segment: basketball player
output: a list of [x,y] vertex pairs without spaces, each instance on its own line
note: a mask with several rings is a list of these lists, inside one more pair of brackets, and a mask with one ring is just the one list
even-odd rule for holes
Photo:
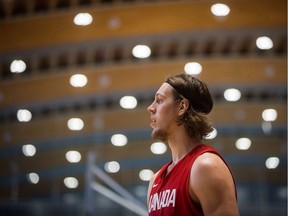
[[203,144],[203,138],[209,134],[213,129],[206,116],[212,109],[213,105],[213,101],[207,85],[195,77],[185,74],[180,74],[167,78],[155,95],[155,99],[148,109],[150,116],[152,131],[152,138],[168,142],[172,156],[172,161],[161,168],[152,178],[149,185],[147,197],[149,216],[184,216],[188,215],[199,216],[238,216],[237,195],[234,180],[230,171],[227,165],[221,156],[210,146]]

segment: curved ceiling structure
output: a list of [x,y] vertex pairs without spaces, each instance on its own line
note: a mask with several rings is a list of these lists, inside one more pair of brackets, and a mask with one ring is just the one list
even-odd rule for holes
[[[147,182],[139,178],[140,170],[149,169],[155,172],[170,159],[169,147],[163,155],[154,155],[149,148],[154,141],[150,138],[149,115],[147,108],[154,98],[155,92],[169,74],[183,73],[186,63],[197,62],[202,66],[202,72],[196,76],[210,85],[215,104],[210,117],[217,132],[216,138],[204,140],[217,149],[229,163],[237,183],[240,213],[247,216],[262,215],[285,215],[287,199],[287,13],[287,2],[283,0],[227,0],[223,1],[231,10],[227,16],[219,17],[212,14],[210,9],[215,1],[177,0],[166,1],[124,0],[0,0],[0,7],[0,164],[0,211],[7,215],[65,215],[137,215],[87,187],[87,170],[89,155],[95,155],[97,167],[135,196],[145,205]],[[92,14],[92,24],[85,26],[75,25],[72,20],[79,12]],[[152,53],[149,58],[136,58],[131,51],[137,45],[147,45]],[[118,102],[125,96],[132,96],[138,101],[135,109],[123,109]],[[83,87],[73,87],[70,83],[71,75],[84,74],[88,83]],[[227,102],[223,93],[230,88],[240,90],[241,100]],[[129,142],[124,146],[113,146],[110,138],[115,134],[124,134]],[[67,125],[70,118],[80,119],[84,123],[82,130],[70,130]],[[247,138],[252,142],[248,150],[238,150],[235,143],[240,138]],[[105,172],[105,163],[116,160],[120,166],[118,173]],[[11,73],[13,60],[22,60],[25,64],[24,72]],[[67,152],[72,150],[80,153],[81,159],[76,163],[68,163]],[[271,40],[274,45],[263,49],[255,42],[261,37]],[[65,177],[74,177],[78,182],[77,188],[69,188],[64,182]],[[28,122],[19,121],[19,110],[27,111],[33,118]],[[36,153],[27,157],[23,149],[26,144],[34,145]],[[277,111],[275,119],[263,119],[263,110]],[[267,165],[269,158],[278,162],[271,167]],[[31,173],[36,174],[36,180],[31,177]],[[95,181],[105,184],[95,176]]]

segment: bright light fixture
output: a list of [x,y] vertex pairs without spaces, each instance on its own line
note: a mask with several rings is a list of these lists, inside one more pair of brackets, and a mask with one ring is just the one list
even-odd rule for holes
[[21,73],[25,71],[26,69],[26,65],[24,61],[20,60],[15,60],[11,63],[10,67],[10,71],[13,73]]
[[228,101],[234,102],[239,100],[241,97],[241,93],[238,89],[232,88],[225,90],[224,94],[224,98]]
[[34,145],[30,144],[26,144],[22,146],[22,151],[25,156],[30,157],[34,156],[36,152],[36,147]]
[[37,184],[39,182],[39,178],[40,179],[38,174],[36,173],[30,173],[26,175],[27,180],[32,184]]
[[25,109],[19,109],[17,112],[17,118],[19,122],[29,122],[32,118],[32,114],[29,110]]
[[125,135],[121,134],[114,134],[111,138],[111,143],[115,146],[125,146],[127,144],[128,140],[128,139]]
[[78,13],[74,18],[74,24],[81,26],[86,26],[91,24],[93,20],[93,17],[88,13]]
[[265,164],[268,169],[273,169],[277,168],[280,162],[279,158],[277,157],[270,157],[266,160]]
[[262,117],[264,121],[266,121],[271,122],[276,120],[277,119],[277,115],[278,115],[276,110],[274,109],[265,109],[262,113]]
[[155,142],[151,145],[150,149],[152,153],[157,154],[164,154],[166,152],[167,148],[167,146],[162,142]]
[[112,161],[105,163],[104,168],[108,173],[117,173],[120,169],[120,164],[116,161]]
[[242,150],[248,150],[250,148],[251,144],[251,140],[248,138],[242,137],[244,138],[240,138],[236,141],[235,145],[237,149]]
[[215,5],[214,3],[211,7],[211,12],[216,16],[217,16],[221,17],[226,16],[230,13],[230,9],[226,4],[216,3]]
[[268,50],[272,48],[273,48],[273,42],[269,37],[263,36],[262,37],[258,37],[256,41],[256,44],[259,49],[264,50]]
[[135,97],[131,96],[125,96],[121,98],[119,104],[120,102],[120,106],[125,109],[134,109],[137,105],[137,99]]
[[82,119],[78,118],[72,118],[68,120],[67,125],[70,130],[77,131],[82,130],[84,126],[84,123]]
[[188,62],[190,63],[186,63],[186,65],[184,67],[185,74],[186,73],[190,75],[197,75],[201,73],[202,72],[202,68],[201,64],[200,64],[197,62]]
[[148,58],[151,54],[151,49],[146,45],[137,45],[132,49],[132,53],[134,57],[139,58]]
[[84,87],[87,83],[88,81],[86,76],[82,74],[75,74],[71,76],[70,79],[70,84],[74,87]]
[[152,170],[148,169],[144,169],[139,172],[139,176],[142,181],[151,181],[149,180],[153,177],[154,173]]
[[68,151],[65,156],[66,156],[66,159],[71,163],[78,163],[81,159],[81,154],[77,151]]
[[64,183],[66,187],[71,189],[76,188],[77,188],[79,184],[78,180],[74,177],[67,177],[64,179]]
[[213,127],[213,131],[206,136],[205,139],[214,139],[217,135],[217,130],[214,128]]

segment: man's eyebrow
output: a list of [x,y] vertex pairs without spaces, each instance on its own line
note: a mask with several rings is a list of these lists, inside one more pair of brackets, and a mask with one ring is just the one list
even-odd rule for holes
[[155,98],[161,96],[162,97],[166,97],[164,95],[160,93],[156,93],[155,96]]

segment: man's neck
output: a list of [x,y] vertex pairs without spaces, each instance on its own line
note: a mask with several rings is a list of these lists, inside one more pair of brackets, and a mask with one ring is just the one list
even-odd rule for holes
[[200,138],[193,138],[189,136],[186,132],[187,131],[178,131],[178,133],[174,133],[174,136],[169,139],[168,138],[168,143],[171,150],[172,158],[172,164],[176,165],[186,154],[190,152],[193,148],[202,143]]

